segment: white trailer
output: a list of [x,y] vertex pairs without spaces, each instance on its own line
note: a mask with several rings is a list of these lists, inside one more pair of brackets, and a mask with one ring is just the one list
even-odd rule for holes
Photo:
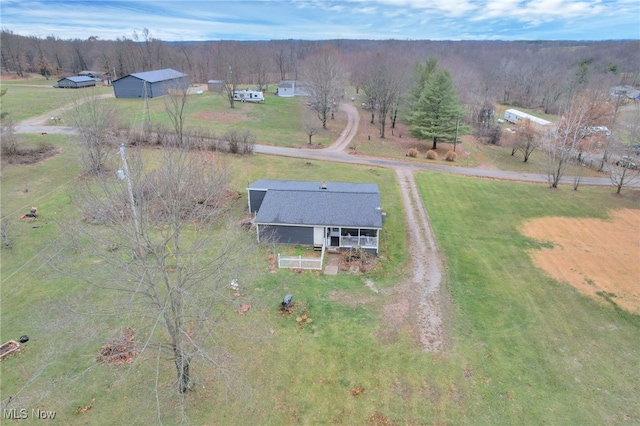
[[544,127],[553,124],[548,121],[523,112],[518,110],[512,109],[507,109],[505,112],[504,119],[510,123],[517,124],[521,120],[530,120],[532,124],[539,125],[537,126]]
[[233,97],[235,101],[244,102],[249,102],[264,103],[264,97],[263,92],[259,91],[245,90],[234,91],[234,95]]

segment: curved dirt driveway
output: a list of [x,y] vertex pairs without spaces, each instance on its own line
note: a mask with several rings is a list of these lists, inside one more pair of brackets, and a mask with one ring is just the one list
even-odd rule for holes
[[[392,168],[396,171],[402,196],[406,218],[411,257],[410,261],[411,275],[403,282],[390,291],[398,294],[398,300],[385,306],[385,321],[389,327],[399,328],[407,319],[411,312],[415,312],[415,318],[409,320],[416,332],[425,351],[436,352],[443,349],[445,341],[441,295],[442,266],[428,215],[417,189],[413,172],[410,168],[396,165]],[[357,133],[360,117],[356,108],[349,104],[341,104],[340,109],[347,114],[347,125],[333,145],[320,151],[324,153],[342,153]]]

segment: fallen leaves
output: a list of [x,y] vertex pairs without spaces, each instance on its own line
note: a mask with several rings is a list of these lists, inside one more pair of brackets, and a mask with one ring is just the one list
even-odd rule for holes
[[[83,414],[87,412],[88,410],[92,408],[92,404],[88,404],[90,405],[80,406],[74,411],[77,414]],[[91,403],[93,403],[95,402],[95,398],[94,397],[91,401]]]
[[351,394],[353,397],[357,397],[364,393],[365,389],[362,387],[355,387],[351,390]]
[[251,309],[251,305],[249,304],[241,304],[237,311],[239,313],[237,314],[243,315]]
[[107,364],[114,364],[118,365],[133,362],[133,359],[140,353],[136,346],[135,335],[135,329],[128,327],[125,330],[121,331],[120,335],[103,346],[100,350],[96,358],[96,361]]

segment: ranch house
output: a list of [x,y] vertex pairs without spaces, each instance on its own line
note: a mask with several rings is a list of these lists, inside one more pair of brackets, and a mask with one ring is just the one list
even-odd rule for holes
[[350,248],[359,248],[376,255],[379,250],[379,240],[385,214],[381,209],[378,184],[362,183],[267,180],[259,180],[248,185],[248,209],[254,216],[253,221],[259,242],[272,242],[308,246],[331,249]]

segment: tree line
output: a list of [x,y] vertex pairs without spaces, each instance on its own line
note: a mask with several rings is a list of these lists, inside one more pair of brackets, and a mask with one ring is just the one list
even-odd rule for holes
[[154,37],[148,29],[112,40],[101,40],[93,35],[83,39],[61,39],[52,34],[45,37],[17,35],[5,27],[0,34],[0,55],[2,72],[15,74],[38,73],[44,76],[69,76],[84,70],[104,72],[114,79],[133,73],[165,68],[174,68],[189,75],[191,81],[203,83],[210,79],[229,80],[232,73],[234,81],[257,86],[261,90],[282,80],[300,78],[302,67],[321,51],[330,49],[348,74],[349,83],[363,90],[373,82],[368,72],[380,73],[383,65],[397,74],[396,87],[402,83],[402,76],[411,74],[414,64],[432,56],[437,58],[442,67],[450,71],[462,103],[466,105],[480,105],[486,99],[512,106],[541,110],[554,115],[572,94],[582,86],[596,82],[636,86],[640,85],[640,41],[518,41],[336,40],[310,41],[301,40],[166,42]]

